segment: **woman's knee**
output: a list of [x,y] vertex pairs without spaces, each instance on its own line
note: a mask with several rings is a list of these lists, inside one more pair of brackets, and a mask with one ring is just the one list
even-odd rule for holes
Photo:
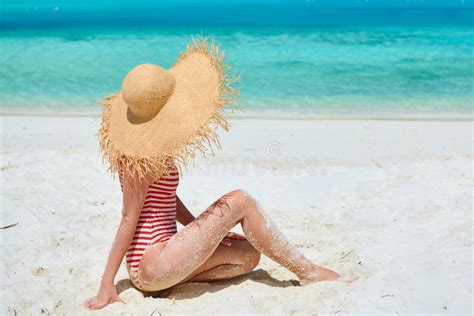
[[244,266],[246,267],[248,271],[250,271],[254,269],[258,264],[260,261],[261,257],[261,253],[254,248],[250,245],[249,251],[246,253]]
[[224,251],[231,251],[233,259],[232,263],[241,265],[246,272],[253,270],[257,266],[260,261],[261,257],[261,253],[253,247],[248,240],[232,240],[232,248],[224,247],[220,248]]
[[238,189],[231,191],[224,195],[223,197],[232,209],[237,210],[245,210],[255,205],[256,202],[252,195],[246,191],[241,189]]

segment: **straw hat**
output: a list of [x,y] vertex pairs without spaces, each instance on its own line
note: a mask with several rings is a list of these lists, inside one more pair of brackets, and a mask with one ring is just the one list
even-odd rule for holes
[[217,45],[205,38],[201,37],[193,40],[179,56],[175,64],[168,70],[154,64],[141,64],[130,70],[123,80],[121,90],[99,101],[103,106],[99,136],[100,150],[103,161],[109,161],[108,170],[113,174],[118,171],[119,166],[123,164],[130,172],[135,172],[142,178],[147,172],[157,179],[167,173],[170,161],[180,169],[192,162],[198,151],[204,156],[214,155],[213,144],[220,148],[217,130],[221,126],[226,132],[230,129],[223,109],[232,103],[239,91],[230,85],[239,80],[222,61],[224,55]]

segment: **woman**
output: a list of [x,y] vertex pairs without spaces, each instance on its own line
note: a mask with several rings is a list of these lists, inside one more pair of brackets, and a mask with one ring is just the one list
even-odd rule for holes
[[[118,172],[123,194],[122,219],[113,243],[97,295],[86,300],[83,305],[90,309],[99,309],[113,302],[123,302],[118,295],[113,282],[124,256],[132,283],[138,289],[144,291],[157,291],[188,281],[210,281],[230,278],[247,273],[257,266],[261,252],[297,275],[303,285],[318,281],[342,279],[334,271],[318,266],[299,252],[290,244],[252,196],[243,190],[234,190],[220,197],[195,219],[176,194],[179,178],[179,167],[186,164],[199,151],[205,154],[204,143],[218,143],[217,131],[211,126],[219,126],[228,131],[228,125],[222,111],[223,107],[233,101],[238,91],[230,86],[235,80],[221,61],[223,55],[216,46],[201,38],[196,40],[180,55],[176,64],[168,71],[156,65],[145,64],[137,66],[128,73],[123,82],[121,92],[105,99],[100,134],[101,151],[108,160],[111,172]],[[229,232],[237,224],[241,225],[245,236]],[[177,232],[176,220],[185,227]]]

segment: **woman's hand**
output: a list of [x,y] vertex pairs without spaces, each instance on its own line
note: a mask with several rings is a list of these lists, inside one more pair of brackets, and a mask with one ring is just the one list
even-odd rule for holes
[[232,244],[230,239],[245,240],[246,240],[246,237],[240,234],[239,234],[232,232],[228,232],[225,236],[223,240],[220,242],[225,246],[226,246],[230,247]]
[[116,288],[113,284],[101,284],[100,288],[97,295],[90,298],[84,301],[83,305],[88,309],[92,310],[101,309],[109,304],[116,302],[121,302],[125,304],[125,302],[118,296]]

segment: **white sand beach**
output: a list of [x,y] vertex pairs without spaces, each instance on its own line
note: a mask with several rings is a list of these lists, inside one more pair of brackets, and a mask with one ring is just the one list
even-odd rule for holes
[[449,121],[291,120],[235,119],[230,133],[222,135],[222,150],[211,160],[198,159],[195,165],[182,174],[179,196],[196,216],[221,195],[233,189],[242,188],[254,195],[279,227],[303,253],[319,264],[345,274],[360,276],[356,283],[322,282],[303,287],[297,286],[297,277],[264,256],[253,273],[229,280],[207,283],[187,283],[163,292],[157,297],[146,297],[132,287],[124,263],[116,276],[117,287],[126,304],[114,303],[102,310],[89,312],[81,306],[84,299],[96,294],[111,244],[121,217],[121,196],[119,182],[108,174],[99,157],[97,138],[99,119],[87,117],[51,117],[1,116],[1,207],[0,226],[17,225],[0,230],[1,270],[0,315],[55,314],[118,314],[157,315],[180,314],[254,314],[435,313],[472,314],[473,162],[473,121]]

